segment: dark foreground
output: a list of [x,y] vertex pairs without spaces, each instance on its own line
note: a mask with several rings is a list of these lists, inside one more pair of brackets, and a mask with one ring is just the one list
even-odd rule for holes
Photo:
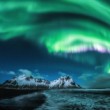
[[13,98],[3,99],[0,100],[0,110],[110,110],[110,90],[76,90],[68,89],[70,90],[64,89],[60,89],[62,90],[47,90],[43,92],[37,92],[25,95],[18,96]]
[[45,90],[43,89],[31,89],[33,90],[27,89],[12,89],[4,88],[0,88],[0,101],[2,99],[6,99],[15,97],[20,95],[27,94],[35,92],[43,92]]

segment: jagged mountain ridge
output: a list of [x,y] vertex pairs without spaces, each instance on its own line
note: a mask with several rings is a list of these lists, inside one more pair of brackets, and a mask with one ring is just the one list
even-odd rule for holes
[[80,86],[73,81],[72,77],[68,76],[63,76],[65,77],[61,77],[56,80],[52,81],[51,82],[49,86],[51,88],[80,88]]
[[14,78],[10,80],[5,81],[2,85],[2,87],[15,88],[27,88],[31,89],[36,88],[34,89],[39,88],[46,88],[50,89],[55,88],[57,89],[62,88],[81,88],[80,86],[73,81],[72,77],[68,76],[61,77],[56,80],[52,81],[44,80],[46,79],[36,78],[32,76],[28,76],[28,77],[24,75],[20,75],[20,76]]
[[31,89],[36,88],[48,88],[49,86],[50,81],[49,83],[49,81],[44,79],[36,78],[32,76],[21,75],[19,76],[14,78],[10,80],[5,81],[2,85],[2,86],[7,87],[13,87],[17,88],[15,87],[20,88],[31,88],[29,89],[33,88]]

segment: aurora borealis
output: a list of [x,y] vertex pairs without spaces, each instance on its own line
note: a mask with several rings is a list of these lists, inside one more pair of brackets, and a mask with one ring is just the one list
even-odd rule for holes
[[[74,73],[77,80],[84,80],[86,84],[89,78],[96,80],[101,76],[107,77],[108,78],[110,74],[110,0],[23,0],[25,1],[17,0],[1,0],[0,3],[0,44],[0,53],[3,52],[0,56],[1,63],[4,62],[3,59],[4,58],[6,63],[7,56],[11,63],[12,59],[18,63],[15,57],[18,55],[18,60],[19,59],[26,59],[26,63],[28,63],[35,66],[34,63],[37,63],[37,69],[40,66],[42,70],[45,64],[46,66],[46,62],[50,62],[47,64],[55,66],[48,68],[53,70],[49,72],[58,71],[62,71],[68,70],[65,72]],[[25,51],[28,47],[23,47],[28,41],[30,46],[32,43],[32,49],[29,47],[29,51]],[[107,84],[110,88],[110,81],[108,80]],[[39,58],[41,59],[43,58],[48,60],[40,61]],[[61,67],[59,68],[56,66],[60,63]],[[24,68],[21,66],[16,66],[16,68]],[[22,60],[20,60],[22,64],[26,64]],[[86,80],[80,78],[83,77],[87,77]],[[103,82],[103,77],[101,77],[101,82]],[[22,40],[23,40],[21,47],[20,45]],[[34,57],[32,61],[30,57]],[[23,52],[23,57],[20,52]],[[10,55],[7,54],[11,51]],[[18,54],[14,52],[18,51]],[[0,68],[2,71],[2,65]],[[27,60],[29,59],[29,63]],[[15,63],[11,65],[15,65]],[[11,46],[10,43],[8,43],[11,42]],[[27,59],[26,58],[27,54]],[[9,65],[11,64],[6,64]],[[24,67],[27,68],[29,67]]]

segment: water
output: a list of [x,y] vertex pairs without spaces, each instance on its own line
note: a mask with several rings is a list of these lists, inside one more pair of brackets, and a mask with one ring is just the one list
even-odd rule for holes
[[[0,105],[2,108],[0,110],[5,109],[3,110],[110,110],[110,95],[103,94],[89,93],[84,93],[78,92],[80,93],[74,92],[71,90],[47,90],[47,91],[40,93],[34,93],[26,95],[24,95],[9,99],[4,99],[0,101]],[[7,108],[8,106],[8,109]]]

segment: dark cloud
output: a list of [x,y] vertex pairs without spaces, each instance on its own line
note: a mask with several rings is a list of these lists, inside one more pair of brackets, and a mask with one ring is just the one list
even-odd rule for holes
[[91,82],[90,87],[91,88],[96,88],[100,89],[104,88],[107,89],[105,88],[110,88],[110,75],[108,74],[101,74],[95,77],[94,78]]
[[82,74],[77,78],[82,81],[84,85],[84,87],[96,89],[103,89],[110,88],[110,74],[104,73],[97,73],[87,72]]

